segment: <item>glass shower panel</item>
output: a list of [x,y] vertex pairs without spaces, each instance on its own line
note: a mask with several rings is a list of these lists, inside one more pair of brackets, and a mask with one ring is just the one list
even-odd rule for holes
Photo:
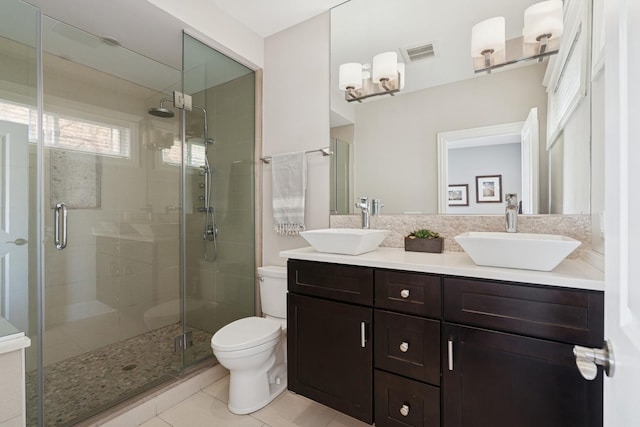
[[[180,157],[179,115],[159,117],[147,113],[160,107],[162,100],[181,86],[181,72],[51,18],[42,17],[43,64],[44,196],[43,217],[45,226],[44,259],[44,343],[42,348],[44,384],[44,425],[71,425],[163,381],[182,369],[182,353],[174,353],[174,336],[181,335],[179,253],[180,166],[162,161],[163,150],[170,149]],[[163,105],[169,112],[172,108],[170,102]]]
[[[30,243],[38,241],[35,234],[35,217],[30,217],[30,206],[35,207],[35,175],[30,174],[30,162],[35,161],[37,134],[36,120],[37,112],[37,68],[36,39],[37,9],[23,2],[11,0],[3,3],[0,18],[0,92],[0,337],[19,331],[35,339],[36,325],[35,318],[29,319],[29,283],[35,283],[35,251],[37,246]],[[30,264],[30,254],[34,262]]]
[[183,38],[183,83],[185,93],[192,96],[194,109],[186,114],[185,163],[184,173],[185,191],[185,244],[186,332],[191,332],[193,345],[185,352],[185,364],[189,365],[212,355],[210,339],[217,330],[236,319],[253,315],[255,310],[255,206],[254,202],[255,104],[255,72],[186,34]]
[[[31,346],[26,349],[26,370],[37,373],[38,327],[37,312],[37,240],[36,152],[38,138],[37,121],[38,102],[37,89],[37,27],[38,9],[21,1],[8,0],[3,2],[0,17],[0,337],[23,331],[31,340]],[[32,414],[37,418],[37,407]]]

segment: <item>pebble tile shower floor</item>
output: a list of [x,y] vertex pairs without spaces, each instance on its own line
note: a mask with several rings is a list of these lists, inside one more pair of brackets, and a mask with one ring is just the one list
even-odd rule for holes
[[[174,337],[180,335],[182,329],[179,323],[155,330],[49,365],[44,368],[45,393],[44,398],[45,416],[44,426],[70,426],[121,401],[134,396],[147,389],[163,382],[182,370],[183,363],[181,354],[174,354]],[[188,351],[189,360],[198,361],[211,355],[210,333],[195,329],[190,329],[193,334],[193,346]],[[35,409],[37,402],[37,371],[27,372],[26,382],[28,405],[30,409],[28,413],[27,426],[37,426],[37,413]]]

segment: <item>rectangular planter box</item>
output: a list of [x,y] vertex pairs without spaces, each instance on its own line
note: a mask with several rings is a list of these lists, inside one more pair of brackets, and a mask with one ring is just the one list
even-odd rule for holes
[[421,238],[412,239],[405,236],[405,251],[439,253],[443,253],[444,240],[442,237],[438,238],[426,239],[419,239]]

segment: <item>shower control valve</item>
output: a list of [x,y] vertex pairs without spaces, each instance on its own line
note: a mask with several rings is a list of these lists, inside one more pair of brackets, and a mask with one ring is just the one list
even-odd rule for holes
[[208,240],[212,241],[216,239],[218,234],[218,228],[215,226],[211,226],[211,225],[206,228],[205,234],[205,238]]

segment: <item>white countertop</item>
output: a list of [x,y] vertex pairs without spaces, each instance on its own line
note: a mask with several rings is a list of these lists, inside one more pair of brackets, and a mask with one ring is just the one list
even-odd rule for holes
[[9,322],[7,320],[0,316],[0,354],[2,354],[22,349],[30,346],[30,339],[24,336],[24,332],[21,332],[17,329]]
[[334,263],[438,274],[538,284],[600,291],[604,291],[604,274],[589,264],[579,259],[565,259],[553,271],[547,272],[504,268],[477,266],[465,252],[446,252],[439,254],[406,251],[402,248],[379,247],[375,251],[356,256],[316,252],[312,247],[281,251],[280,256],[284,258]]

